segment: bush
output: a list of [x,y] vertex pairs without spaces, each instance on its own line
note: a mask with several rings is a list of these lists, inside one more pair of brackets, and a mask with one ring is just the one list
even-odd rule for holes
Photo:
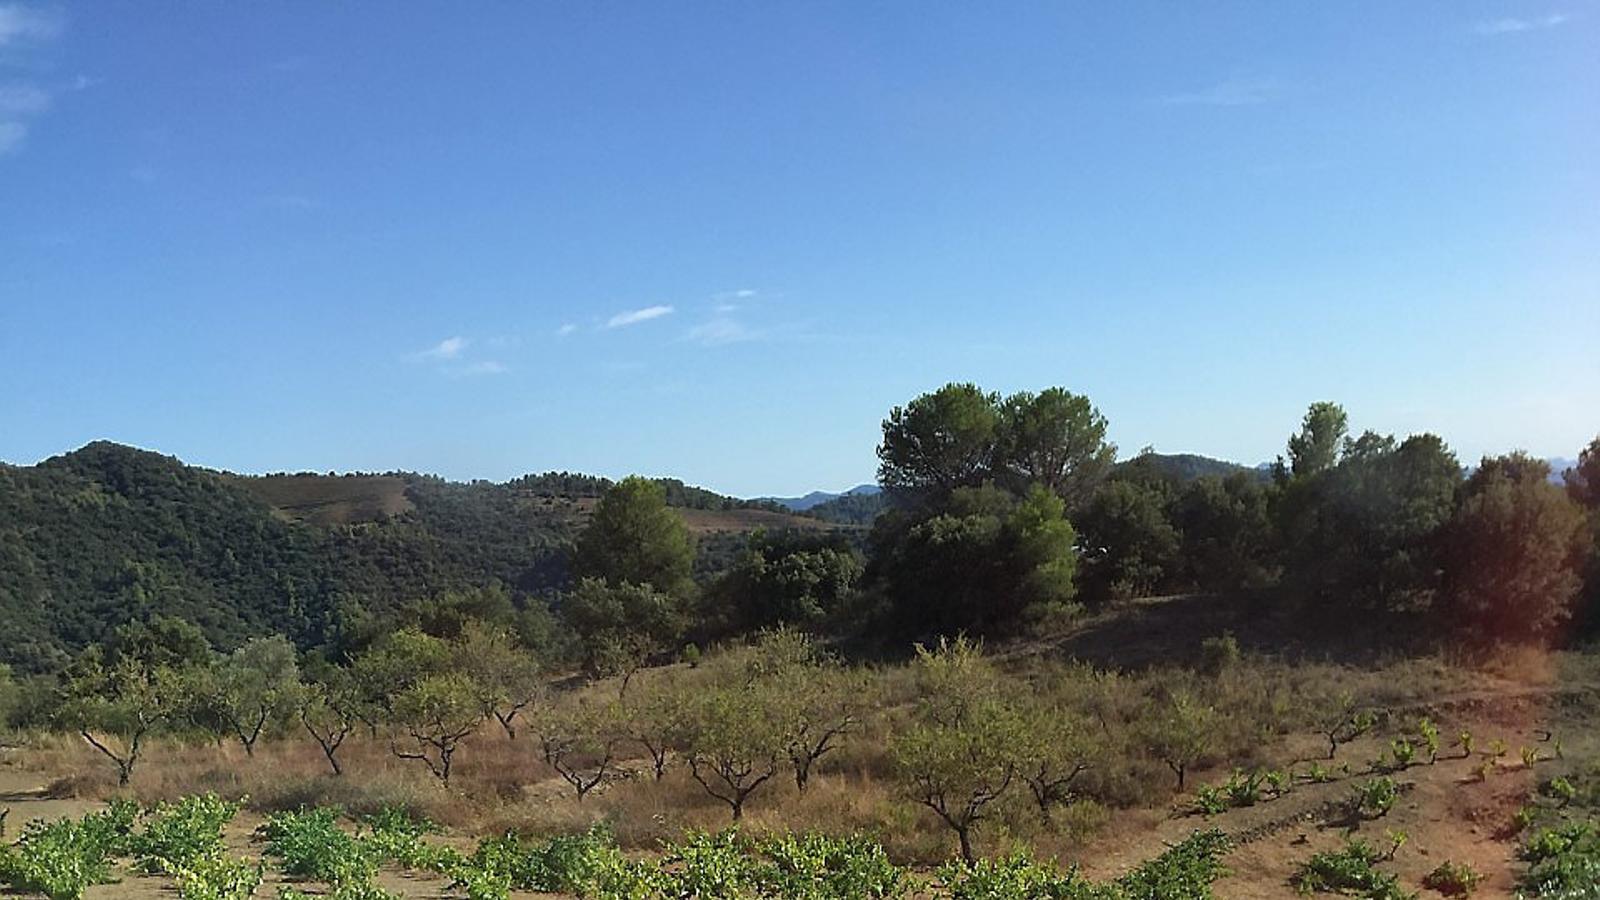
[[38,820],[27,823],[17,843],[0,849],[0,882],[19,892],[41,894],[53,900],[78,900],[89,886],[112,882],[111,857],[127,853],[136,806],[121,800],[102,812],[88,814],[77,820],[64,819],[49,823]]
[[376,859],[372,851],[337,826],[338,811],[330,807],[271,815],[259,831],[268,842],[264,852],[268,856],[277,858],[284,873],[292,877],[328,882],[337,886],[347,884],[365,885],[376,872]]
[[1422,882],[1423,886],[1448,896],[1466,897],[1472,893],[1484,877],[1468,865],[1446,860],[1425,876]]
[[133,837],[132,847],[137,859],[137,868],[146,873],[170,872],[176,869],[190,869],[203,860],[218,860],[224,851],[223,829],[237,814],[242,805],[221,800],[214,792],[185,798],[173,803],[160,803],[149,815],[142,831]]
[[1415,896],[1399,888],[1397,876],[1376,870],[1375,865],[1384,855],[1358,838],[1352,838],[1343,849],[1315,854],[1299,870],[1291,880],[1299,893],[1324,892],[1352,893],[1370,900],[1404,900]]

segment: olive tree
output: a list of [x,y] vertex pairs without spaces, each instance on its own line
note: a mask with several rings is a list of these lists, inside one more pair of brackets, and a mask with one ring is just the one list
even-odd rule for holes
[[264,733],[291,720],[299,705],[300,677],[293,645],[282,634],[269,637],[252,639],[220,660],[206,680],[206,695],[199,699],[210,714],[222,722],[240,742],[248,756],[253,756],[257,742]]

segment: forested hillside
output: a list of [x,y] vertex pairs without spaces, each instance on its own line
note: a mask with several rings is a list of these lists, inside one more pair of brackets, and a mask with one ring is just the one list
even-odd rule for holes
[[[87,643],[103,640],[121,623],[173,615],[197,623],[217,646],[235,646],[250,635],[281,631],[303,646],[322,645],[360,622],[447,593],[504,585],[519,605],[564,583],[568,549],[609,480],[566,473],[531,475],[505,484],[459,483],[408,473],[244,477],[187,466],[176,459],[103,441],[29,467],[0,465],[0,614],[9,626],[0,641],[0,661],[30,671],[55,669]],[[702,572],[724,567],[754,528],[821,524],[670,480],[662,480],[669,504],[679,508],[699,536]]]

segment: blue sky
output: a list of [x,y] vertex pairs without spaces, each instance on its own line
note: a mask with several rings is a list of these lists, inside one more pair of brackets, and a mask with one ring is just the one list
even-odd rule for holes
[[739,495],[843,487],[871,479],[879,424],[888,407],[952,379],[1006,391],[1060,384],[1092,396],[1126,454],[1146,445],[1255,462],[1272,457],[1311,400],[1343,401],[1357,429],[1440,432],[1465,459],[1513,448],[1572,457],[1600,428],[1600,4],[1479,2],[1330,4],[526,3],[0,3],[0,459],[27,464],[99,437],[120,440],[234,471],[410,469],[495,480],[544,469],[669,474]]

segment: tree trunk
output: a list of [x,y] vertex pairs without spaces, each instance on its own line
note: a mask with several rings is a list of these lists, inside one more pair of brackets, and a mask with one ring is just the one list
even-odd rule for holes
[[964,825],[956,828],[958,835],[961,853],[965,861],[969,864],[975,862],[975,856],[970,837],[970,826]]

